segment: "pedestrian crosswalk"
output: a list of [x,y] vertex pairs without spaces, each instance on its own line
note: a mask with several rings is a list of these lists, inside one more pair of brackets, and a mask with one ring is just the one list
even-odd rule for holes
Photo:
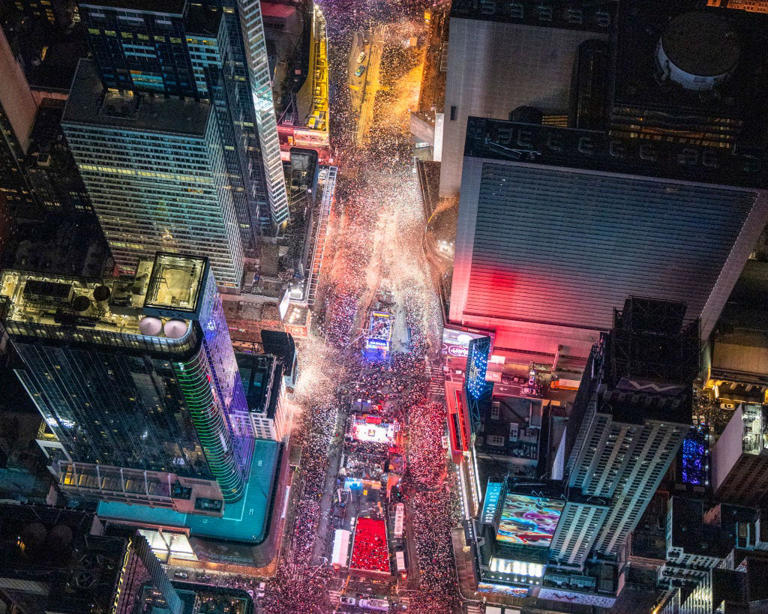
[[429,390],[431,394],[439,397],[443,397],[445,393],[445,383],[444,376],[441,369],[433,367],[431,361],[427,359],[425,362],[425,371],[429,378]]

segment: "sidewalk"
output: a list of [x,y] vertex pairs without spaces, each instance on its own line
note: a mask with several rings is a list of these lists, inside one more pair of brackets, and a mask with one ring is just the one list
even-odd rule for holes
[[329,537],[328,530],[332,500],[335,493],[335,482],[338,474],[341,455],[343,436],[343,428],[346,417],[346,412],[338,408],[335,428],[336,432],[342,432],[342,436],[334,435],[331,445],[330,454],[324,489],[320,504],[319,512],[320,516],[312,552],[312,563],[316,565],[321,564],[326,556],[329,543]]

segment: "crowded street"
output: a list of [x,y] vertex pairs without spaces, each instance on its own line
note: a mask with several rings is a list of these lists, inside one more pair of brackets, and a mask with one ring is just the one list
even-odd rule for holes
[[[450,532],[457,516],[452,473],[447,473],[444,445],[445,407],[429,376],[440,371],[440,308],[423,253],[424,214],[418,193],[408,128],[409,110],[415,105],[423,55],[420,47],[402,44],[403,39],[421,33],[426,2],[359,2],[348,0],[326,0],[320,4],[328,23],[332,109],[332,144],[339,171],[337,199],[331,215],[330,232],[312,334],[301,346],[301,376],[293,398],[301,416],[296,419],[290,446],[302,449],[292,526],[274,578],[270,579],[258,607],[269,614],[383,611],[454,612],[459,606]],[[367,38],[360,25],[366,23],[380,47],[374,91],[363,93],[363,104],[373,106],[372,118],[360,118],[349,90],[365,79],[350,79],[350,58],[366,56],[354,45]],[[332,558],[334,534],[357,531],[353,552],[340,563]],[[405,529],[393,528],[395,503],[404,502]],[[359,121],[366,121],[366,138],[359,139]],[[371,313],[388,320],[375,329]]]

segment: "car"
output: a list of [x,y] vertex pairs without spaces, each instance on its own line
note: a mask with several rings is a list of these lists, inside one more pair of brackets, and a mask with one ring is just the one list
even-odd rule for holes
[[366,57],[365,51],[361,51],[359,55],[358,54],[357,62],[358,64],[362,64]]
[[345,596],[341,596],[340,598],[340,602],[345,605],[354,606],[356,605],[357,601],[355,598]]
[[357,77],[361,77],[365,70],[365,66],[362,65],[358,66],[358,67],[355,72],[355,76]]
[[181,571],[177,571],[173,573],[175,578],[187,579],[189,576],[188,572]]

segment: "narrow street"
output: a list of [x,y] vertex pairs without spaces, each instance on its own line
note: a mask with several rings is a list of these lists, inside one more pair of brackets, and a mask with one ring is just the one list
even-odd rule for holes
[[[328,0],[321,5],[328,23],[332,101],[332,138],[339,163],[338,191],[327,246],[328,258],[321,279],[312,338],[301,348],[306,360],[295,396],[304,410],[294,436],[302,446],[301,488],[289,547],[267,587],[262,611],[273,613],[358,612],[384,607],[428,613],[460,611],[450,533],[455,524],[455,499],[442,442],[445,425],[445,409],[439,388],[440,308],[423,251],[425,220],[418,189],[409,130],[410,109],[417,107],[424,57],[424,5]],[[342,529],[358,540],[356,525],[364,518],[387,533],[388,555],[379,560],[355,543],[346,563],[331,565],[334,534]],[[391,313],[386,348],[374,355],[364,352],[371,309]],[[400,534],[393,529],[396,501],[404,502],[405,522]],[[387,441],[377,439],[377,426],[390,427]],[[367,35],[361,34],[360,24],[368,24]],[[361,433],[358,426],[370,423]]]

